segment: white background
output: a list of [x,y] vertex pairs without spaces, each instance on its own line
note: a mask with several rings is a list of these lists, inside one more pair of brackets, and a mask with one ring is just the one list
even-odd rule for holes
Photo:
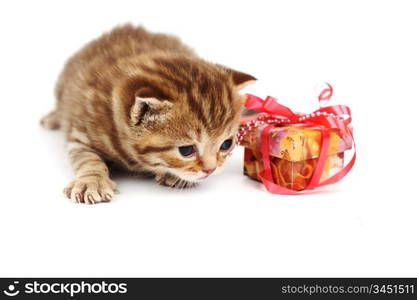
[[[416,154],[417,79],[416,8],[413,1],[216,1],[137,1],[3,1],[0,5],[0,78],[1,108],[0,276],[327,276],[417,276],[416,215]],[[53,88],[55,80],[66,58],[88,41],[114,26],[128,21],[143,24],[151,30],[176,34],[205,58],[255,75],[260,81],[246,90],[260,96],[273,95],[297,111],[310,111],[318,107],[313,88],[317,82],[327,81],[333,84],[335,92],[332,102],[351,106],[358,149],[357,165],[343,181],[325,189],[326,193],[300,196],[283,196],[268,194],[260,184],[242,176],[242,149],[235,150],[223,173],[209,179],[198,188],[181,192],[157,186],[153,181],[121,174],[116,178],[121,192],[112,203],[93,206],[73,204],[62,195],[62,189],[73,177],[65,151],[63,133],[46,131],[38,125],[40,117],[54,107]]]

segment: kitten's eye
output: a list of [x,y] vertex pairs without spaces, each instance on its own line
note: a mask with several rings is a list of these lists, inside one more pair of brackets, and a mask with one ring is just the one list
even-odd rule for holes
[[182,156],[186,157],[190,156],[196,152],[195,147],[191,145],[189,146],[182,146],[178,147],[179,151]]
[[231,145],[232,145],[233,141],[232,139],[228,139],[224,141],[220,147],[220,150],[225,151],[229,149],[230,149]]

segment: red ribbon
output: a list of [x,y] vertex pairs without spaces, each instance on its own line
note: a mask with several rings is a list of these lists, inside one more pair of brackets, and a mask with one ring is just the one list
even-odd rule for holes
[[[323,107],[309,114],[298,114],[293,112],[287,107],[277,102],[277,99],[269,96],[264,100],[251,94],[247,94],[246,104],[246,108],[271,115],[277,118],[285,120],[285,124],[303,124],[307,127],[312,127],[317,126],[321,132],[321,149],[315,169],[309,184],[306,189],[311,189],[336,182],[343,178],[352,168],[356,159],[356,148],[352,133],[352,129],[348,126],[351,121],[351,113],[349,107],[342,105],[338,105]],[[328,152],[329,146],[329,129],[338,128],[350,135],[354,145],[354,154],[350,162],[344,168],[334,175],[320,183],[320,179],[323,173]],[[285,188],[274,183],[271,170],[269,142],[269,132],[275,125],[268,125],[263,129],[261,137],[261,147],[264,170],[258,174],[268,191],[275,194],[284,194],[291,195],[300,194],[300,192]],[[327,83],[328,88],[324,89],[318,97],[319,103],[330,100],[333,93],[333,88]]]

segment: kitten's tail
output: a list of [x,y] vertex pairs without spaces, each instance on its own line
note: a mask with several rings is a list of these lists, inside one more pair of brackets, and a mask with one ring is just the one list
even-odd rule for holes
[[53,110],[42,118],[40,121],[41,124],[44,128],[52,130],[59,129],[61,125],[59,120],[59,116],[57,111],[55,110]]

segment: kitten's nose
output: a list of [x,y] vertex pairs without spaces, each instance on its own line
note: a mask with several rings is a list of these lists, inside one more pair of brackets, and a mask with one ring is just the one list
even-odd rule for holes
[[214,172],[216,168],[203,168],[202,171],[208,175],[209,175]]

